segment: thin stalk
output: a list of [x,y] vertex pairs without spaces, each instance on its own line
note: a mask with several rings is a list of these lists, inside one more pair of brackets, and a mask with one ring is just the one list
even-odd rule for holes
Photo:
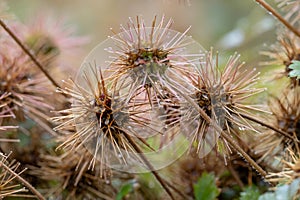
[[31,184],[24,179],[18,174],[12,170],[1,161],[0,162],[0,166],[4,167],[6,171],[7,171],[14,176],[25,186],[34,194],[35,194],[37,198],[41,200],[45,200],[45,199]]
[[0,20],[0,24],[2,27],[13,39],[21,48],[30,58],[34,63],[44,74],[50,81],[55,87],[59,87],[58,83],[56,82],[44,68],[40,62],[37,59],[30,51],[22,42],[13,32],[5,23],[1,18]]
[[149,168],[151,172],[155,177],[161,185],[171,198],[172,200],[176,200],[175,199],[170,190],[165,182],[155,170],[151,163],[148,160],[145,156],[142,151],[131,138],[129,135],[124,132],[124,136],[125,136],[127,140],[130,144],[135,150],[138,154],[139,153],[140,158],[142,159],[145,165]]
[[299,37],[300,37],[300,32],[291,24],[285,19],[274,9],[267,3],[263,0],[254,0],[258,3],[269,12],[283,24],[291,31],[296,35]]
[[215,129],[217,131],[220,133],[221,137],[223,137],[235,150],[236,151],[241,154],[242,157],[249,162],[251,166],[255,168],[261,175],[265,177],[267,175],[266,171],[263,170],[247,153],[234,141],[232,137],[231,137],[223,131],[221,127],[216,124],[205,112],[201,107],[197,105],[195,101],[181,91],[175,87],[173,87],[171,88],[177,92],[189,102],[207,122],[208,123],[212,125]]
[[[279,129],[275,128],[275,127],[265,123],[248,115],[246,114],[240,113],[238,114],[244,118],[259,124],[272,130],[294,141],[295,141],[295,137],[294,139],[292,136],[285,132]],[[296,141],[299,143],[300,143],[298,140]]]
[[245,187],[238,174],[232,166],[231,161],[230,161],[226,167],[227,167],[233,177],[236,181],[239,186],[239,187],[243,189]]

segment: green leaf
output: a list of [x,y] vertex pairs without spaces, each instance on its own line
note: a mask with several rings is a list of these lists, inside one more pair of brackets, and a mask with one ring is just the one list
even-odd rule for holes
[[214,175],[204,172],[201,176],[196,184],[195,183],[193,187],[194,189],[194,195],[196,200],[214,200],[219,194],[220,193],[215,183],[215,179]]
[[131,183],[126,183],[128,184],[124,184],[121,188],[116,197],[116,200],[122,200],[123,198],[124,197],[128,194],[133,191],[133,184]]
[[259,200],[272,200],[270,199],[279,200],[293,200],[297,194],[297,192],[300,188],[300,179],[295,179],[291,184],[287,185],[277,186],[277,188],[275,192],[269,192],[264,194],[259,197]]
[[240,193],[240,198],[238,199],[243,200],[258,200],[258,199],[260,195],[259,189],[256,186],[252,185],[254,186],[250,186],[246,188],[245,189],[244,191]]
[[297,77],[298,80],[300,77],[300,61],[294,60],[293,59],[292,64],[289,65],[289,69],[291,69],[293,70],[289,72],[289,76],[292,77]]

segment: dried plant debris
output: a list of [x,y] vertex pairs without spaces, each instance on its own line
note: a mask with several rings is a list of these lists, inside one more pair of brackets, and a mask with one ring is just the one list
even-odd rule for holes
[[[8,159],[9,155],[4,155],[2,152],[0,155],[1,158],[0,163],[0,189],[1,187],[0,197],[1,199],[7,197],[33,198],[37,196],[31,195],[28,191],[29,188],[33,193],[33,194],[37,194],[39,199],[42,199],[40,193],[34,189],[31,185],[20,176],[26,169],[20,170],[20,163],[19,163],[14,160],[9,162],[7,159]],[[28,189],[25,187],[29,187]]]

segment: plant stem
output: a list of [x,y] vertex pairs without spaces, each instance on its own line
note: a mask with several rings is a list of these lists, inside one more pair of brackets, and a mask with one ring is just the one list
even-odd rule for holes
[[14,176],[25,186],[34,194],[35,194],[37,198],[41,200],[45,200],[45,199],[31,184],[24,179],[18,174],[12,170],[1,161],[0,162],[0,166],[4,167],[6,171],[7,171]]
[[13,39],[21,48],[30,58],[34,63],[44,74],[50,81],[55,87],[59,87],[58,83],[51,77],[49,73],[45,70],[40,62],[35,57],[30,51],[21,41],[13,32],[5,23],[1,18],[0,20],[0,24],[2,27]]
[[296,35],[299,37],[300,37],[300,32],[291,24],[285,19],[274,9],[267,3],[263,0],[254,0],[258,3],[263,7],[275,17],[291,31]]
[[[265,123],[248,115],[246,114],[240,113],[238,114],[244,118],[259,124],[268,128],[274,131],[279,133],[285,137],[286,137],[294,141],[295,141],[295,137],[294,139],[292,136],[285,132],[279,129],[275,128],[275,127]],[[297,142],[299,143],[298,139]]]
[[168,194],[171,198],[172,200],[176,200],[175,199],[170,190],[163,179],[160,176],[155,170],[151,163],[148,160],[145,156],[142,151],[137,145],[126,132],[124,132],[124,136],[125,136],[127,140],[130,144],[135,150],[138,154],[139,153],[140,158],[142,159],[145,165],[149,168],[151,172],[155,177]]

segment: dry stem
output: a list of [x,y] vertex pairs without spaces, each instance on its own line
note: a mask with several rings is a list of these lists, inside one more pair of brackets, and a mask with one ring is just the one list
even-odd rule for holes
[[291,31],[296,35],[299,37],[300,37],[300,32],[292,25],[285,19],[274,9],[267,3],[263,0],[254,0],[258,3],[269,12],[275,17]]
[[[295,138],[287,133],[281,130],[276,128],[276,127],[270,125],[263,122],[248,115],[240,113],[240,115],[244,118],[252,121],[259,124],[272,130],[294,141],[295,141]],[[299,143],[298,139],[297,142]]]
[[1,18],[0,20],[0,24],[2,27],[13,39],[21,48],[30,58],[35,64],[44,74],[50,81],[55,87],[59,87],[58,83],[56,82],[44,68],[40,62],[35,57],[30,51],[22,42],[13,32],[5,23]]
[[[155,170],[151,163],[148,160],[144,155],[142,151],[131,138],[129,135],[124,132],[124,135],[128,141],[137,152],[142,160],[143,160],[144,164],[149,168],[151,172],[155,177],[168,194],[171,198],[172,200],[176,200],[175,199],[170,190],[165,182]],[[182,195],[181,193],[180,195]]]
[[12,170],[1,161],[0,162],[0,166],[4,167],[6,171],[7,171],[14,176],[25,186],[34,194],[35,194],[37,198],[41,200],[45,200],[45,199],[31,184],[24,179],[18,174]]

